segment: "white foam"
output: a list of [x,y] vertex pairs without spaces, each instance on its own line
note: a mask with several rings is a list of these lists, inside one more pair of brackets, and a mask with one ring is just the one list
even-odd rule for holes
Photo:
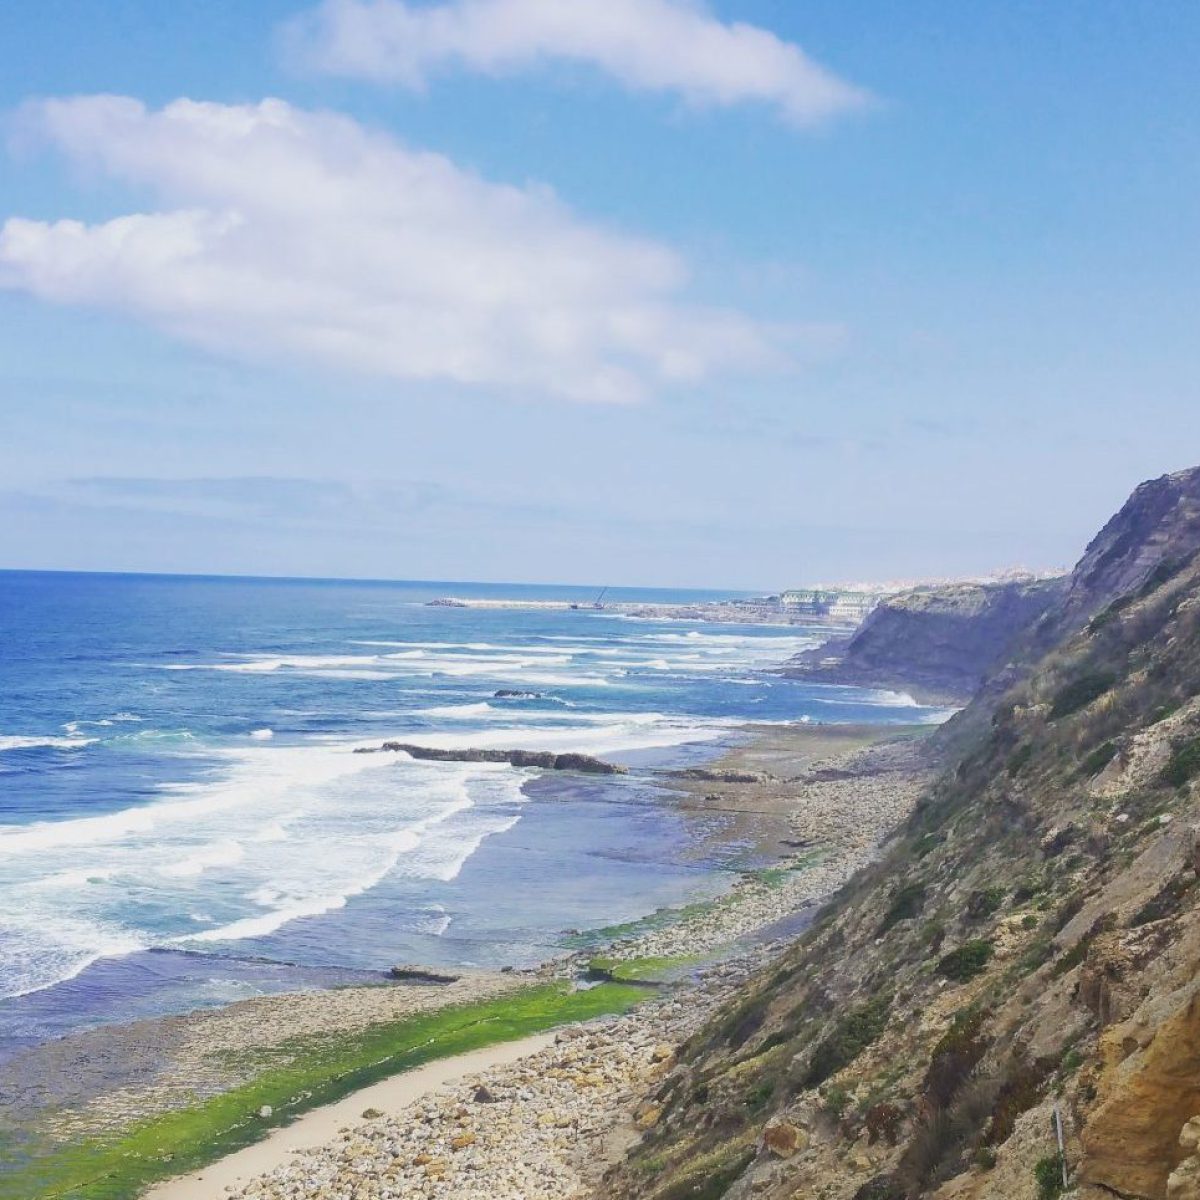
[[397,869],[422,878],[451,879],[484,838],[517,820],[522,776],[503,764],[433,764],[406,762],[392,755],[356,755],[344,743],[280,747],[263,743],[222,753],[211,779],[161,788],[158,802],[97,817],[0,828],[0,868],[8,885],[0,894],[0,976],[5,994],[34,990],[66,979],[101,957],[155,945],[206,944],[269,936],[292,921],[338,909]]
[[719,738],[742,722],[732,719],[667,718],[656,714],[627,714],[628,720],[599,718],[588,724],[532,724],[456,732],[436,730],[406,735],[407,740],[437,749],[513,749],[610,754],[633,750],[669,747]]
[[[598,645],[589,638],[547,636],[550,646],[537,643],[513,645],[481,641],[460,642],[360,640],[351,643],[380,653],[326,654],[227,654],[212,662],[154,664],[164,670],[202,670],[254,674],[288,673],[334,680],[379,682],[394,678],[448,678],[514,680],[533,687],[609,686],[632,672],[694,674],[776,663],[815,642],[808,636],[723,634],[690,630],[639,634],[619,639],[616,645]],[[681,653],[663,652],[677,646]]]
[[254,740],[263,741],[271,740],[274,736],[274,731],[269,728],[262,728],[251,731],[249,737]]
[[43,929],[27,923],[13,924],[0,915],[0,977],[4,982],[0,997],[16,997],[38,991],[50,984],[74,978],[89,966],[103,958],[121,956],[146,948],[146,943],[134,933],[102,923],[60,914]]
[[95,743],[98,739],[78,736],[73,733],[68,736],[20,735],[0,735],[0,752],[6,751],[37,748],[48,748],[66,750],[78,750]]
[[452,719],[476,719],[503,715],[511,719],[511,714],[502,714],[488,702],[479,702],[467,704],[436,706],[425,709],[416,710],[415,715]]
[[203,847],[180,860],[159,866],[157,870],[161,876],[169,878],[186,878],[198,876],[211,869],[238,863],[245,857],[246,850],[237,840],[226,839]]

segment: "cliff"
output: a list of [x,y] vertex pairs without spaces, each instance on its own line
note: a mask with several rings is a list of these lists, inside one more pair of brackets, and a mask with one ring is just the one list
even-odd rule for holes
[[964,717],[954,759],[873,864],[834,897],[803,936],[687,1042],[651,1098],[655,1120],[601,1190],[617,1200],[819,1196],[831,1200],[1045,1200],[1063,1190],[1052,1123],[1062,1122],[1071,1185],[1081,1197],[1200,1198],[1200,643],[1199,470],[1145,484],[1093,542],[1054,604],[1023,634]]
[[965,702],[983,689],[993,699],[1053,647],[1118,598],[1132,594],[1156,572],[1165,573],[1200,548],[1200,468],[1166,475],[1142,484],[1095,537],[1069,578],[920,588],[886,599],[851,637],[799,655],[787,668],[787,673],[822,682],[908,690],[927,702]]
[[960,584],[917,589],[888,598],[876,607],[850,639],[802,654],[788,666],[787,674],[810,677],[817,682],[896,688],[913,692],[924,701],[966,702],[979,686],[984,676],[1002,662],[1007,651],[1061,597],[1067,583],[1061,579],[986,584]]

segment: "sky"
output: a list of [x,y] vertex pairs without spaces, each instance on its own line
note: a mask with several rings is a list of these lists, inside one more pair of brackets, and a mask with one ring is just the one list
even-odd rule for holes
[[414,0],[11,0],[0,8],[0,567],[782,589],[810,582],[929,577],[1069,565],[1138,481],[1200,462],[1200,5],[1099,0],[937,0]]

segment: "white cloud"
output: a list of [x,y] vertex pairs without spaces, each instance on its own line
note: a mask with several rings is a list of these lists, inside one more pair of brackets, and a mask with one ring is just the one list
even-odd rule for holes
[[456,65],[490,74],[511,73],[553,60],[576,61],[601,69],[633,90],[674,92],[699,105],[729,105],[751,101],[773,105],[793,124],[813,124],[864,105],[867,95],[813,61],[797,46],[756,25],[722,22],[693,0],[454,0],[425,7],[399,0],[322,0],[321,5],[285,26],[285,41],[299,62],[320,71],[420,88],[435,70]]
[[113,309],[136,315],[181,338],[225,354],[328,364],[400,379],[454,381],[596,401],[634,401],[664,384],[697,381],[723,369],[758,367],[775,357],[771,335],[741,315],[687,304],[685,266],[671,249],[585,223],[545,188],[490,183],[436,154],[414,151],[343,116],[306,112],[276,99],[242,107],[178,100],[155,112],[127,97],[98,96],[37,102],[20,110],[18,129],[49,142],[76,166],[147,190],[155,208],[96,224],[11,218],[0,229],[0,287],[23,290],[48,301]]

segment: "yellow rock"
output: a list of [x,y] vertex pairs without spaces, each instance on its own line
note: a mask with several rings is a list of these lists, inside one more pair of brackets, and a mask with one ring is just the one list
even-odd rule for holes
[[763,1131],[763,1145],[778,1158],[789,1158],[807,1146],[808,1138],[805,1132],[790,1122],[780,1120],[770,1123]]
[[661,1105],[646,1104],[641,1106],[635,1116],[635,1125],[640,1129],[650,1129],[658,1123],[662,1113]]

